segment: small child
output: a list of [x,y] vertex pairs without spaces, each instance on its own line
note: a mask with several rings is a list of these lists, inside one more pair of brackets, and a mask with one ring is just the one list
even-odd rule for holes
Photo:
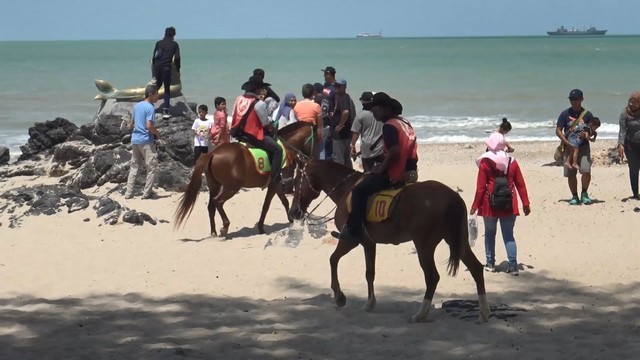
[[196,118],[192,126],[192,130],[194,131],[194,163],[198,161],[199,155],[208,153],[209,141],[209,133],[213,125],[213,121],[206,118],[208,112],[208,108],[205,104],[198,106],[198,118]]
[[230,138],[229,127],[227,119],[228,115],[227,116],[226,100],[222,97],[216,97],[214,102],[216,109],[214,113],[214,118],[213,125],[211,129],[211,137],[212,143],[214,148],[224,143],[230,142]]
[[[500,137],[500,143],[504,143],[502,144],[500,149],[496,149],[499,151],[501,150],[511,154],[514,150],[506,140],[504,136],[511,131],[512,127],[510,123],[506,118],[502,118],[502,121],[498,129],[489,136]],[[491,151],[488,147],[485,151]]]
[[[565,163],[565,166],[579,170],[578,158],[579,148],[585,141],[595,141],[597,136],[596,130],[600,127],[601,123],[599,118],[593,117],[588,124],[582,123],[579,124],[566,136],[570,146],[565,150],[567,159]],[[584,138],[580,135],[585,132]]]

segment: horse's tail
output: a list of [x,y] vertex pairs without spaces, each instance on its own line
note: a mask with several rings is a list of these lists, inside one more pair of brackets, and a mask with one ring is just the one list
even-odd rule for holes
[[181,197],[179,205],[174,215],[174,229],[182,225],[189,217],[192,211],[200,191],[202,184],[202,174],[206,166],[209,171],[213,155],[210,156],[201,156],[195,166],[189,183],[185,192]]
[[459,267],[460,260],[467,248],[465,244],[468,240],[467,208],[463,199],[456,192],[453,198],[449,205],[445,214],[451,220],[448,221],[449,227],[448,231],[449,235],[449,239],[448,243],[450,248],[450,255],[447,268],[449,275],[454,276],[457,274]]

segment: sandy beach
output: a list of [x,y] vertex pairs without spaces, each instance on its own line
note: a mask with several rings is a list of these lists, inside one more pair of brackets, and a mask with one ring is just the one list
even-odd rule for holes
[[[515,278],[503,272],[485,273],[486,293],[494,314],[486,324],[476,324],[477,312],[465,313],[448,312],[442,305],[447,300],[477,300],[473,279],[463,266],[455,279],[446,275],[447,245],[442,241],[435,254],[441,278],[427,323],[413,324],[408,320],[417,311],[425,291],[424,279],[412,244],[378,246],[376,282],[377,308],[372,314],[364,311],[367,293],[362,249],[358,248],[342,259],[339,269],[340,281],[349,303],[343,308],[335,308],[330,287],[329,256],[335,248],[334,225],[290,232],[284,208],[275,198],[265,223],[268,234],[258,235],[255,229],[265,193],[257,188],[241,192],[224,205],[231,221],[230,239],[210,238],[206,207],[207,193],[201,193],[195,209],[184,228],[173,230],[173,214],[180,194],[159,191],[159,200],[125,200],[121,193],[111,196],[123,205],[169,222],[140,226],[127,224],[103,225],[91,207],[75,213],[25,217],[20,227],[10,230],[7,212],[0,214],[0,359],[463,359],[630,359],[640,353],[640,298],[638,234],[634,230],[639,218],[640,202],[626,200],[630,195],[627,165],[594,165],[589,192],[595,203],[589,206],[568,206],[570,195],[561,167],[549,166],[556,142],[513,143],[530,194],[532,214],[518,218],[515,230],[521,275]],[[483,144],[420,144],[419,179],[435,179],[459,191],[469,207],[473,199],[477,170],[474,160],[484,151]],[[58,182],[55,178],[15,177],[0,180],[0,193],[24,185]],[[484,263],[483,224],[479,221],[480,236],[472,251]],[[497,266],[506,267],[506,254],[499,234],[496,243]],[[592,153],[602,153],[616,144],[610,139],[592,144]],[[84,190],[89,195],[105,194],[116,185]],[[315,213],[322,216],[334,206],[327,199]]]

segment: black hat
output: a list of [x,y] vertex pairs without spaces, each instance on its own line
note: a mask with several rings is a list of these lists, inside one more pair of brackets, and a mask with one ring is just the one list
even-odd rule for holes
[[322,72],[326,74],[326,73],[330,73],[331,75],[335,76],[336,72],[336,70],[335,68],[331,66],[327,66],[325,69],[321,69]]
[[258,76],[254,76],[256,75],[250,77],[248,81],[244,83],[241,87],[242,90],[247,91],[254,91],[258,89],[264,88],[271,85],[271,84],[263,82],[263,80]]
[[577,89],[574,89],[570,91],[568,98],[571,99],[582,99],[583,97],[583,93],[581,90]]
[[317,82],[313,84],[314,89],[316,92],[317,93],[322,93],[323,91],[323,84]]
[[374,106],[389,107],[394,114],[398,115],[402,114],[403,108],[401,103],[397,100],[392,98],[387,94],[383,92],[378,92],[373,95],[371,105]]
[[368,91],[364,91],[359,99],[359,100],[364,101],[372,101],[373,97],[374,96],[372,92]]

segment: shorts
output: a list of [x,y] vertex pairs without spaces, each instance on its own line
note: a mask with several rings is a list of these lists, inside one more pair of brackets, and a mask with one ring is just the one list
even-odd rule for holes
[[[590,152],[590,145],[579,146],[578,155],[579,172],[582,174],[591,173],[592,160]],[[577,170],[573,168],[569,169],[568,167],[564,166],[564,177],[572,177],[577,175]],[[568,158],[567,152],[563,156],[563,160],[566,164]]]

